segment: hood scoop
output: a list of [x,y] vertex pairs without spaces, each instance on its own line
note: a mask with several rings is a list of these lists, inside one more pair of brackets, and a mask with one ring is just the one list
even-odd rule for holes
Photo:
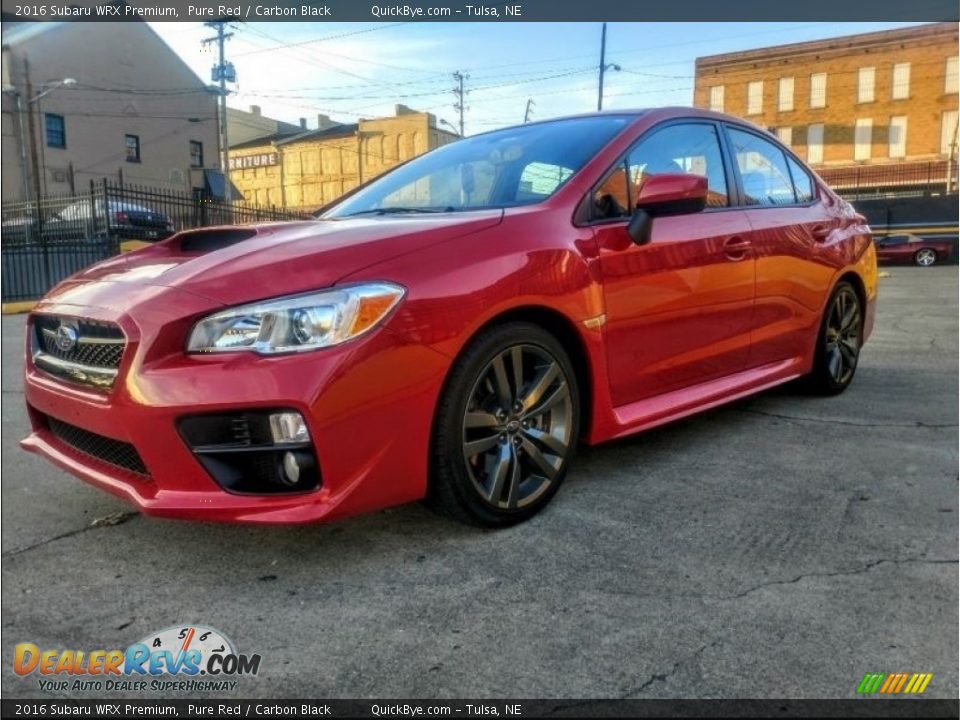
[[198,254],[211,252],[225,248],[252,238],[258,234],[257,230],[250,228],[222,228],[216,229],[195,231],[181,234],[179,240],[179,251],[188,254]]

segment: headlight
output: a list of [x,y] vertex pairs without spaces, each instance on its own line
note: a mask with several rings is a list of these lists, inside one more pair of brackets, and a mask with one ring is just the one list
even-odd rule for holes
[[291,296],[234,308],[208,316],[194,326],[187,345],[188,353],[251,351],[263,354],[288,353],[315,349],[335,345],[359,336],[375,327],[399,302],[405,291],[402,287],[389,283],[373,283],[339,288],[310,294]]

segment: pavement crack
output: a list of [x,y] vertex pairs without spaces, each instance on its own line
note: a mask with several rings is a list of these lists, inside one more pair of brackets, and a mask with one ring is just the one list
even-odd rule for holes
[[669,671],[651,675],[645,681],[638,685],[630,688],[620,695],[618,699],[624,699],[639,695],[656,682],[660,682],[664,683],[675,674],[686,664],[696,659],[708,649],[715,647],[720,643],[720,640],[715,640],[702,646],[689,655],[675,662]]
[[14,557],[64,539],[70,538],[91,530],[114,526],[126,522],[140,514],[136,512],[125,512],[123,513],[115,513],[92,521],[89,525],[41,540],[28,546],[3,553],[1,557],[5,559]]
[[885,427],[896,428],[925,428],[930,429],[953,428],[959,427],[957,423],[931,423],[923,421],[914,421],[906,423],[888,423],[866,422],[825,418],[798,416],[749,408],[731,408],[739,412],[760,415],[788,421],[871,428],[881,428]]
[[752,593],[769,587],[795,584],[805,579],[815,577],[832,577],[856,575],[865,573],[878,566],[885,564],[957,564],[959,560],[913,558],[899,559],[890,559],[884,558],[866,564],[854,569],[824,572],[805,573],[786,580],[774,580],[756,585],[726,598],[727,600],[740,599]]

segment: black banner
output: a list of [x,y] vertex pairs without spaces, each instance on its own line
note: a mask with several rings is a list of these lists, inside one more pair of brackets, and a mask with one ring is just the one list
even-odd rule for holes
[[318,718],[324,717],[389,718],[425,717],[502,718],[591,717],[600,718],[645,717],[679,718],[688,717],[809,717],[864,718],[958,717],[958,701],[909,699],[887,700],[862,699],[857,700],[545,700],[216,700],[15,700],[3,699],[2,718],[45,717],[191,718],[266,718],[289,717]]
[[124,21],[139,20],[169,22],[226,19],[248,22],[265,21],[471,22],[680,21],[955,21],[960,18],[957,0],[810,0],[794,3],[771,2],[767,0],[735,0],[729,3],[710,0],[684,0],[674,3],[619,0],[509,0],[506,4],[473,0],[447,2],[443,0],[192,0],[8,0],[1,0],[3,21]]

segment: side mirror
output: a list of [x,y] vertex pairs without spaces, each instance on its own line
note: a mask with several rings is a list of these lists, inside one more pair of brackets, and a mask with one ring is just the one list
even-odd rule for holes
[[707,177],[684,173],[665,173],[646,177],[639,182],[636,189],[635,211],[626,231],[637,245],[649,243],[653,218],[659,216],[697,213],[702,211],[706,206],[708,188]]

